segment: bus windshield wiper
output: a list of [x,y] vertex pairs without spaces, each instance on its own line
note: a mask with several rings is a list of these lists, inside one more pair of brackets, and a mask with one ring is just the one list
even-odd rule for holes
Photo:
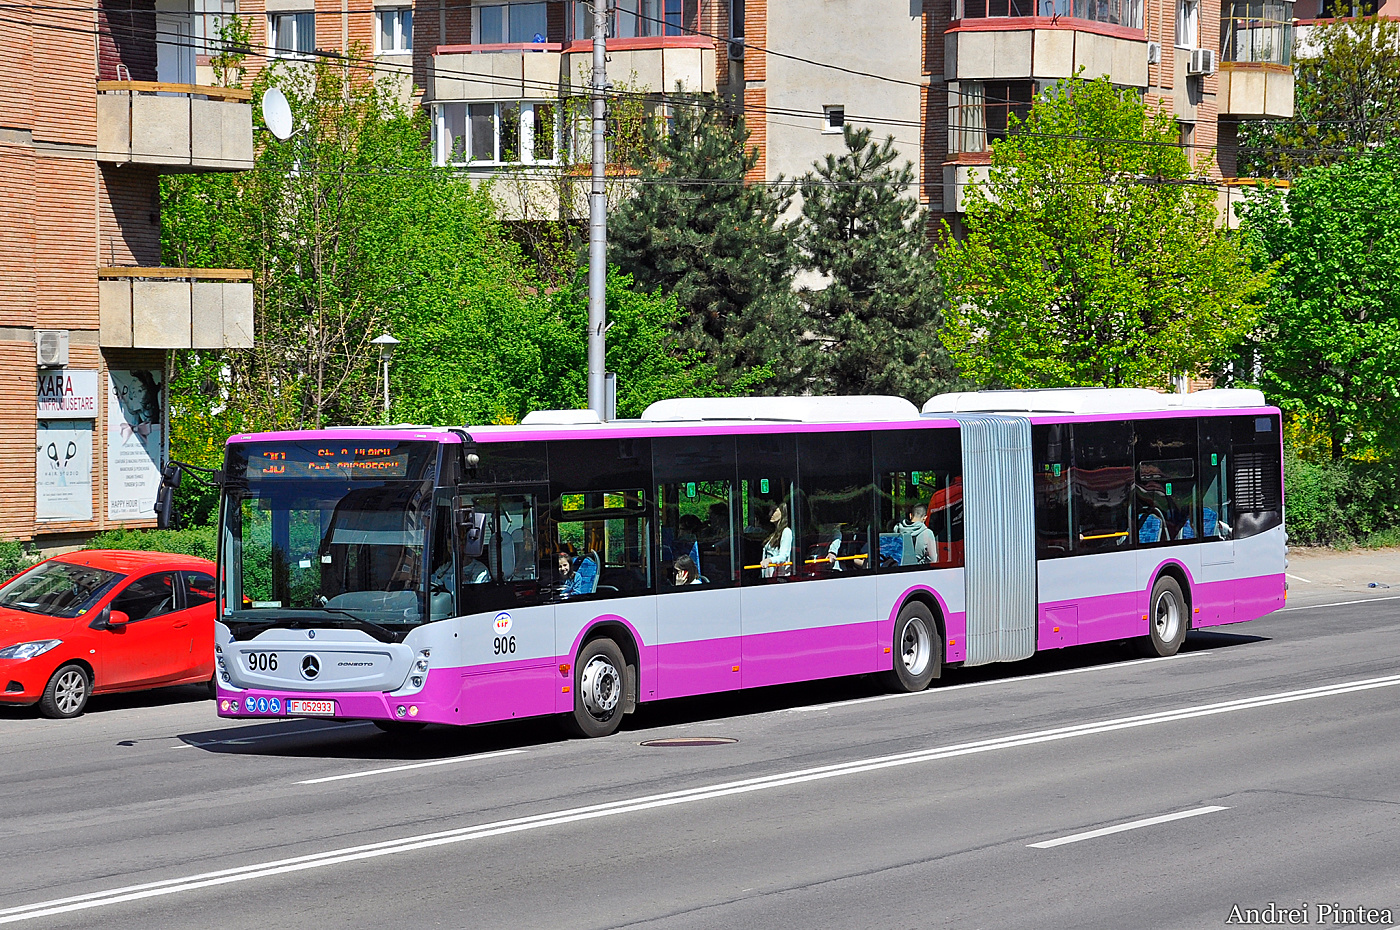
[[358,616],[342,608],[323,606],[309,609],[320,612],[337,614],[344,617],[364,630],[378,635],[389,641],[396,642],[400,640],[401,634],[383,625]]

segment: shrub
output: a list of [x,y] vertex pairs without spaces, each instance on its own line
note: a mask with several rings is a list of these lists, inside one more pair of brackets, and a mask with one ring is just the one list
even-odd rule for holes
[[216,556],[217,531],[214,525],[180,530],[134,530],[124,528],[97,534],[84,547],[90,549],[117,549],[164,552],[195,556],[213,560]]
[[28,545],[15,541],[0,541],[0,582],[5,581],[39,561],[39,556]]
[[1400,524],[1400,463],[1393,461],[1307,461],[1289,453],[1285,455],[1286,518],[1290,543],[1297,545],[1385,545],[1395,542]]

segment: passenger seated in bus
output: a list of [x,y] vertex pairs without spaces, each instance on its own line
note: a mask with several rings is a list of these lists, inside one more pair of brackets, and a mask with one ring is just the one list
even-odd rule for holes
[[673,585],[677,587],[704,584],[695,562],[688,556],[682,556],[675,560],[673,568]]
[[895,525],[894,529],[903,539],[903,547],[900,561],[900,565],[929,564],[935,561],[935,550],[933,534],[926,524],[928,510],[926,504],[917,503],[907,512],[904,520]]
[[762,577],[766,578],[791,576],[792,572],[793,533],[788,520],[786,505],[777,503],[770,514],[769,521],[773,525],[773,529],[764,542],[760,564]]
[[572,561],[566,552],[561,551],[558,556],[558,566],[561,584],[560,596],[566,598],[579,595],[592,594],[596,588],[598,573],[598,565],[590,553]]

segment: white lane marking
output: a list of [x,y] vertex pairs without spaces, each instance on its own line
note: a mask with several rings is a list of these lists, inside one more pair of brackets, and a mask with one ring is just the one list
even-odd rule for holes
[[508,749],[496,751],[401,765],[378,769],[310,779],[295,782],[299,785],[313,785],[336,781],[366,777],[435,766],[489,759],[504,756],[525,753],[520,749]]
[[1230,809],[1224,806],[1206,806],[1198,808],[1134,821],[1032,844],[1026,848],[1047,849],[1091,839],[1210,813]]
[[1400,595],[1395,596],[1386,596],[1323,604],[1309,605],[1283,608],[1277,612],[1284,612],[1342,606],[1346,606],[1360,604],[1400,599]]
[[1305,583],[1314,583],[1307,579],[1302,577],[1291,573],[1285,573],[1286,577]]
[[890,768],[1232,712],[1400,685],[1400,674],[1108,720],[858,760],[569,809],[271,861],[46,901],[0,910],[0,924],[4,924],[284,874],[554,826],[875,771]]
[[927,697],[959,690],[1008,683],[1021,682],[1093,671],[1116,669],[1140,664],[1203,657],[1208,653],[1179,653],[1173,656],[1137,659],[1079,668],[1055,671],[944,686],[921,692],[877,695],[845,701],[783,709],[774,713],[802,713],[876,702],[906,698]]

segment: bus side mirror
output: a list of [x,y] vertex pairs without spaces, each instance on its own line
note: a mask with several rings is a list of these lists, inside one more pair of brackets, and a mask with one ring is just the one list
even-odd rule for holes
[[154,508],[157,518],[158,529],[167,529],[171,527],[172,521],[173,499],[174,491],[180,487],[183,477],[183,469],[178,463],[172,462],[167,464],[162,468],[161,479]]
[[461,528],[462,550],[462,555],[469,558],[477,558],[481,555],[486,543],[486,536],[485,529],[487,514],[470,509],[458,510],[458,523]]

